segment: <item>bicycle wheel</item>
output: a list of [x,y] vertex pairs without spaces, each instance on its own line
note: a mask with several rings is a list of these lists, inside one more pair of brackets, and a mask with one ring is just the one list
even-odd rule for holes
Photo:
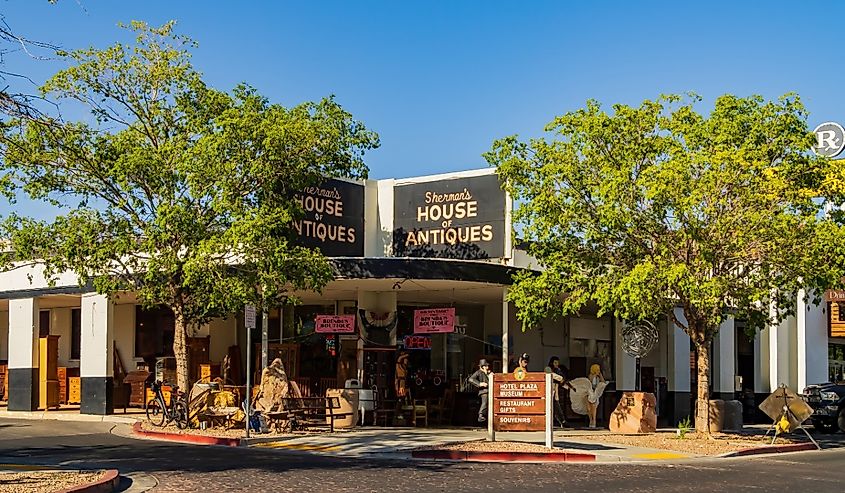
[[158,426],[163,426],[165,419],[165,414],[158,401],[156,398],[154,398],[147,402],[146,409],[146,417],[153,425]]
[[186,429],[188,426],[188,412],[187,407],[185,403],[181,401],[178,401],[174,403],[172,419],[176,422],[177,427],[180,429]]

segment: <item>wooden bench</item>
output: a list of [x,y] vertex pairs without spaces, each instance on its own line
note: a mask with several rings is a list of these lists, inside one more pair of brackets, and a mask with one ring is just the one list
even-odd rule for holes
[[339,397],[304,397],[300,398],[287,398],[283,399],[284,412],[288,413],[288,417],[291,423],[291,430],[299,430],[328,425],[331,432],[334,432],[335,426],[335,420],[346,418],[353,416],[354,412],[340,412],[341,407]]

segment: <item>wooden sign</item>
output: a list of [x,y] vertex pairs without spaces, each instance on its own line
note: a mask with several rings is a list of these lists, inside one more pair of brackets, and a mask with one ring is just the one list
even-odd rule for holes
[[544,382],[532,381],[525,381],[517,382],[496,382],[494,385],[494,397],[499,398],[541,398],[545,396],[545,389]]
[[535,398],[529,399],[507,399],[494,398],[494,414],[527,414],[532,413],[541,414],[545,414],[545,404],[544,399],[539,399]]
[[513,374],[497,374],[493,375],[492,410],[492,431],[545,431],[547,426],[547,377],[545,373],[534,373],[528,372],[517,376]]
[[825,292],[825,301],[832,302],[845,302],[845,289],[832,289]]
[[496,431],[545,431],[545,414],[529,415],[509,415],[501,414],[494,417],[494,427]]

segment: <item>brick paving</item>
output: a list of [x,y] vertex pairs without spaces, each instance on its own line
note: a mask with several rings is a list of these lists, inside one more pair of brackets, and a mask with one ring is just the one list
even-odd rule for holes
[[518,464],[436,463],[376,460],[369,457],[339,458],[280,450],[193,446],[132,439],[111,434],[108,423],[70,423],[0,420],[0,462],[17,462],[62,464],[82,468],[116,468],[125,473],[146,475],[157,480],[154,492],[237,492],[289,491],[304,492],[408,492],[469,491],[540,492],[547,491],[652,492],[656,491],[689,492],[732,491],[755,488],[761,491],[801,489],[816,492],[840,492],[845,490],[845,449],[750,459],[710,459],[693,462],[663,462],[644,464]]

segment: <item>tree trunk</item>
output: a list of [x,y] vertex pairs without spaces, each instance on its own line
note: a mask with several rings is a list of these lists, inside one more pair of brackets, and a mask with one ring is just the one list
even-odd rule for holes
[[190,392],[188,371],[189,365],[189,356],[186,343],[187,335],[187,325],[182,310],[178,308],[173,309],[175,320],[175,330],[173,346],[174,355],[176,360],[177,382],[178,387],[184,392]]
[[696,343],[697,359],[697,393],[695,419],[695,427],[697,432],[706,434],[710,434],[710,428],[709,423],[710,419],[709,392],[709,382],[710,350],[709,343],[700,344]]

